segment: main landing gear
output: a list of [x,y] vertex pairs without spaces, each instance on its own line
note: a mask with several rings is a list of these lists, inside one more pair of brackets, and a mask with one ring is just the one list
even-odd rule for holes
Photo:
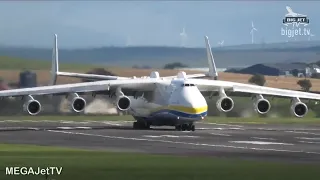
[[150,129],[150,123],[141,121],[137,121],[133,123],[133,128],[136,129]]
[[193,124],[178,124],[180,125],[176,125],[175,128],[176,130],[181,131],[195,131],[195,125]]

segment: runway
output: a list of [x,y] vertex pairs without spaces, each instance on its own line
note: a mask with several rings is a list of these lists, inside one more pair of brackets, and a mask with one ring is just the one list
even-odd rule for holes
[[228,124],[206,123],[197,123],[195,132],[186,132],[176,131],[171,127],[156,127],[150,130],[132,130],[132,122],[92,121],[26,121],[5,120],[0,122],[0,143],[33,144],[72,147],[90,149],[99,149],[117,151],[135,152],[157,154],[172,154],[182,156],[202,156],[225,157],[233,157],[247,159],[254,159],[284,161],[320,163],[320,125],[267,125],[245,124]]

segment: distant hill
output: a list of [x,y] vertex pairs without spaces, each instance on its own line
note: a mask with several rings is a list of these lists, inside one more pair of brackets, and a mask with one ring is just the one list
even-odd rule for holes
[[[175,62],[180,62],[189,66],[190,67],[207,67],[207,61],[205,48],[190,48],[168,47],[102,47],[104,48],[84,49],[79,49],[69,50],[63,49],[59,50],[59,58],[61,62],[72,64],[82,63],[89,64],[97,64],[111,66],[131,67],[135,65],[142,66],[150,66],[156,68],[163,67],[165,64]],[[288,63],[293,62],[302,62],[306,63],[315,62],[320,60],[320,43],[317,41],[313,42],[288,43],[266,44],[246,45],[217,48],[213,48],[214,57],[219,68],[238,67],[248,66],[259,63],[273,63],[284,62]],[[50,61],[51,57],[52,49],[48,49],[21,47],[0,47],[0,56],[7,56],[33,60],[37,59],[40,61]]]

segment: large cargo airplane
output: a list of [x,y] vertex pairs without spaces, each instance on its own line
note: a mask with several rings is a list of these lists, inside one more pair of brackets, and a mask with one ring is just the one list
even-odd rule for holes
[[[253,85],[219,80],[214,59],[211,50],[210,44],[207,36],[205,36],[206,49],[208,58],[209,72],[205,74],[197,74],[187,75],[184,71],[180,72],[175,76],[160,77],[158,72],[151,72],[150,77],[123,77],[86,74],[66,72],[59,72],[58,55],[57,35],[55,35],[52,62],[52,79],[49,86],[17,89],[0,91],[0,97],[22,97],[25,101],[23,108],[31,115],[38,115],[41,111],[41,103],[36,98],[37,96],[52,95],[65,95],[72,98],[71,107],[75,112],[79,112],[83,111],[86,105],[86,100],[80,96],[84,94],[106,94],[112,100],[120,111],[126,111],[134,117],[136,121],[132,124],[135,129],[145,129],[151,126],[175,126],[176,130],[195,130],[195,122],[203,120],[207,115],[208,106],[205,97],[209,97],[209,101],[213,96],[217,96],[216,106],[219,111],[224,112],[230,112],[235,106],[233,99],[228,95],[229,93],[246,94],[251,94],[255,111],[260,114],[264,114],[268,113],[271,107],[270,102],[263,96],[274,96],[287,98],[291,98],[291,105],[290,110],[295,117],[302,117],[306,115],[308,111],[308,106],[299,99],[320,100],[320,95],[318,94]],[[58,76],[65,76],[79,78],[89,78],[98,80],[100,81],[58,85],[55,84]],[[203,79],[207,76],[212,79]]]

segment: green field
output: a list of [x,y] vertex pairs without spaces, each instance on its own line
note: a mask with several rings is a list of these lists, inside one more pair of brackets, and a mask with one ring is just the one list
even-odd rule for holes
[[[250,123],[261,124],[272,124],[276,123],[280,124],[285,123],[283,124],[298,123],[311,123],[313,124],[320,123],[320,118],[293,118],[295,117],[289,118],[267,118],[253,117],[249,118],[229,117],[217,117],[209,116],[204,120],[200,122],[222,123],[247,123],[252,124]],[[69,121],[85,121],[89,120],[96,121],[132,121],[134,120],[132,116],[112,116],[108,115],[104,116],[100,115],[92,116],[93,115],[64,116],[60,116],[56,115],[58,116],[0,116],[0,120],[53,120],[60,121],[58,120]]]
[[237,179],[242,180],[299,180],[303,179],[312,180],[319,180],[319,165],[315,164],[287,163],[243,160],[237,159],[198,157],[190,157],[162,155],[150,155],[130,153],[120,153],[100,151],[91,151],[52,147],[0,144],[0,166],[1,170],[0,175],[0,180],[44,180],[44,176],[27,175],[21,176],[5,175],[5,169],[12,166],[42,168],[54,166],[63,168],[60,175],[49,176],[49,179],[64,180],[74,180],[104,179],[121,180],[127,179],[134,180],[161,180],[165,179],[182,180],[190,179],[195,180],[211,180],[215,179],[224,180],[233,180]]

